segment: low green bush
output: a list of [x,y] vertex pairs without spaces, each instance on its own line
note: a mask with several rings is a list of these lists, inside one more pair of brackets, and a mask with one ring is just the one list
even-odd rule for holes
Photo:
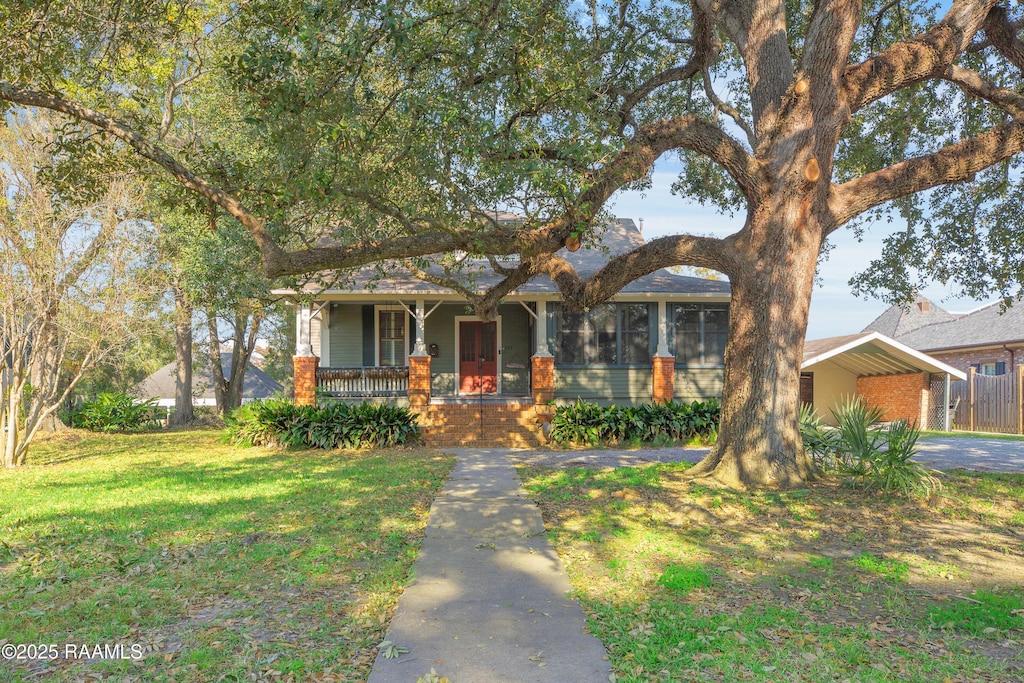
[[97,432],[115,432],[128,433],[139,432],[159,428],[162,424],[157,416],[156,405],[157,399],[153,398],[145,401],[139,401],[124,391],[100,393],[95,399],[85,402],[81,407],[66,414],[65,418],[70,426]]
[[552,420],[552,427],[549,437],[554,443],[591,445],[634,442],[653,443],[686,442],[698,439],[703,443],[714,442],[720,418],[720,405],[714,398],[706,402],[685,403],[670,401],[632,406],[611,405],[606,407],[579,399],[575,403],[557,407]]
[[290,401],[282,399],[267,399],[246,404],[232,412],[225,421],[229,440],[238,446],[275,446],[324,449],[398,446],[418,441],[419,436],[416,415],[403,408],[382,404],[365,403],[355,404],[332,402],[320,405],[298,406]]

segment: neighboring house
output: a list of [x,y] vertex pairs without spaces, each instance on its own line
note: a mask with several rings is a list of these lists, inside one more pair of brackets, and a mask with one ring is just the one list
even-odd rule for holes
[[[172,362],[153,373],[134,387],[132,393],[142,399],[157,398],[159,406],[170,408],[175,405],[176,363]],[[270,397],[282,391],[282,386],[257,367],[250,365],[246,370],[243,382],[242,402]],[[196,360],[193,364],[193,406],[216,406],[213,385],[213,376],[208,357]],[[221,362],[225,377],[229,377],[231,369],[231,353],[221,353]]]
[[[579,398],[607,403],[629,404],[671,398],[688,401],[721,396],[730,293],[728,282],[683,276],[662,270],[632,282],[610,301],[577,314],[562,306],[556,286],[546,277],[538,277],[504,298],[493,321],[480,321],[456,291],[401,272],[374,280],[375,269],[367,266],[342,288],[321,289],[309,284],[302,293],[315,301],[297,306],[296,401],[312,401],[316,391],[340,398],[383,398],[409,404],[420,413],[429,442],[446,445],[491,442],[513,445],[537,443],[540,426],[549,418],[551,402],[569,402]],[[612,255],[629,251],[644,242],[633,220],[619,220],[607,226],[597,247],[558,252],[585,277],[597,271]],[[499,281],[486,261],[466,260],[459,276],[479,290]],[[436,263],[429,271],[432,280],[444,274]],[[276,290],[276,295],[295,296],[294,290]]]
[[883,409],[883,420],[905,419],[926,428],[948,430],[951,418],[950,403],[950,379],[965,379],[962,372],[928,355],[907,346],[877,331],[806,341],[804,349],[804,358],[801,368],[801,402],[812,405],[820,417],[834,424],[832,411],[849,397],[860,396],[869,404]]
[[999,303],[991,304],[965,314],[949,313],[919,294],[908,308],[892,306],[865,328],[864,332],[877,331],[894,338],[904,345],[925,353],[964,372],[974,368],[977,373],[987,375],[1000,375],[1012,372],[1016,367],[1024,365],[1024,301],[1002,311]]

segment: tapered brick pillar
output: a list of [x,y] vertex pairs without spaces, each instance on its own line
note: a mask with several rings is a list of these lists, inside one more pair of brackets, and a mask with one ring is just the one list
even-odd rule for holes
[[316,400],[316,392],[317,386],[316,373],[319,363],[319,358],[315,356],[293,356],[295,404],[300,405],[313,405]]
[[415,406],[424,406],[430,404],[431,390],[431,355],[410,355],[409,360],[409,385],[408,394],[410,405]]
[[652,363],[652,398],[654,402],[671,401],[674,397],[674,378],[675,358],[672,356],[654,356]]

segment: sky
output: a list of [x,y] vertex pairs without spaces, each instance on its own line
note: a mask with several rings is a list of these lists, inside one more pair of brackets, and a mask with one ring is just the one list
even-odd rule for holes
[[[819,267],[820,284],[816,286],[812,297],[807,340],[857,333],[885,311],[888,305],[877,299],[865,300],[854,295],[849,284],[850,278],[880,254],[885,233],[879,224],[866,233],[862,242],[858,242],[849,229],[841,229],[831,238],[835,245],[828,260]],[[682,232],[724,237],[742,227],[743,216],[739,213],[733,218],[714,209],[671,194],[670,188],[676,174],[662,164],[653,174],[651,188],[643,192],[636,191],[622,192],[614,196],[607,206],[611,213],[620,218],[631,218],[638,223],[643,218],[643,235],[648,239]],[[990,302],[951,298],[948,287],[936,283],[922,290],[922,294],[950,312],[966,312]]]

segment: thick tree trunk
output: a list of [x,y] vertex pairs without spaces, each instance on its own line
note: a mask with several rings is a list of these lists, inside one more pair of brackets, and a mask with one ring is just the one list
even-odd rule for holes
[[709,475],[730,486],[796,486],[814,475],[813,465],[803,450],[799,432],[799,376],[815,270],[821,242],[820,231],[808,227],[806,201],[800,206],[786,206],[770,212],[770,223],[750,231],[760,239],[756,259],[743,259],[752,266],[731,277],[732,300],[730,308],[729,339],[726,347],[721,426],[716,445],[706,459],[690,471],[695,476]]
[[174,316],[175,328],[176,371],[175,394],[175,410],[170,419],[170,426],[185,426],[194,420],[192,368],[193,364],[192,349],[193,341],[192,308],[180,287],[175,282],[173,286],[175,306]]

